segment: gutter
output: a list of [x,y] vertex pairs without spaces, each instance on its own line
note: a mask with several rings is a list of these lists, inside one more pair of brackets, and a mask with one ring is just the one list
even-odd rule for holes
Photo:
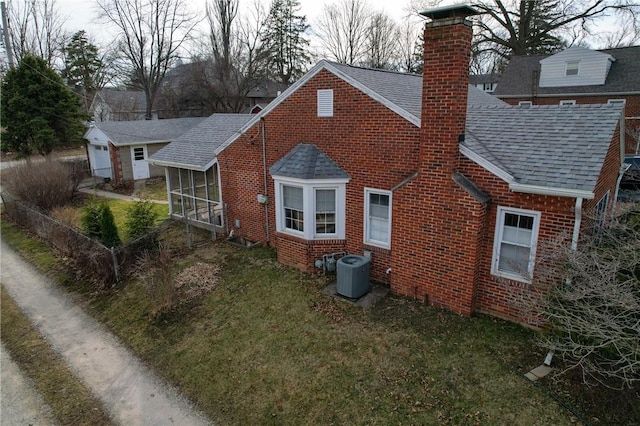
[[626,171],[631,167],[631,164],[624,163],[626,150],[625,127],[625,118],[623,113],[621,113],[619,134],[620,136],[619,142],[620,160],[620,166],[616,183],[614,197],[612,206],[612,210],[615,211],[621,180]]
[[557,188],[534,185],[521,184],[513,182],[509,183],[509,189],[515,192],[554,196],[577,198],[592,199],[596,196],[594,193],[590,191],[570,189]]
[[554,98],[564,96],[580,97],[599,96],[603,97],[618,96],[627,96],[640,95],[640,91],[636,91],[634,92],[612,92],[578,93],[564,93],[542,94],[526,94],[512,95],[514,94],[506,95],[498,95],[494,94],[495,97],[499,99],[509,99],[526,98],[530,98],[534,96],[537,98]]

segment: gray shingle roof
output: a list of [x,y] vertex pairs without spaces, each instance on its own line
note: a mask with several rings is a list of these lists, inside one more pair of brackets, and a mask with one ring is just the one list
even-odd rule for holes
[[121,121],[103,122],[95,122],[93,125],[107,135],[113,144],[119,146],[147,142],[168,142],[176,139],[187,131],[201,122],[205,118],[199,117],[196,118],[190,117],[188,118],[153,120]]
[[508,106],[496,107],[470,107],[467,116],[466,137],[463,145],[500,168],[513,177],[515,182],[520,184],[576,190],[593,191],[612,138],[621,115],[622,105],[599,104],[595,105],[512,107]]
[[143,91],[132,91],[122,90],[102,89],[95,95],[101,99],[106,103],[115,111],[145,111],[146,107],[146,97]]
[[271,175],[285,177],[300,179],[348,179],[349,175],[337,164],[313,144],[298,144],[295,148],[290,151],[270,167],[270,171]]
[[[419,120],[421,116],[422,90],[422,75],[401,73],[383,70],[363,68],[329,62],[330,65],[368,88],[380,96],[408,112]],[[504,102],[474,87],[469,86],[468,97],[468,105],[503,105]]]
[[215,158],[215,152],[217,148],[234,135],[255,115],[247,114],[213,114],[185,133],[174,141],[151,156],[150,161],[166,164],[179,165],[189,168],[204,170]]
[[539,87],[540,65],[539,61],[552,55],[513,56],[501,78],[500,83],[494,92],[495,96],[532,96],[532,87],[536,87],[538,95],[594,93],[624,93],[640,91],[640,46],[600,50],[598,51],[612,56],[617,60],[612,65],[604,85],[588,86],[553,87]]

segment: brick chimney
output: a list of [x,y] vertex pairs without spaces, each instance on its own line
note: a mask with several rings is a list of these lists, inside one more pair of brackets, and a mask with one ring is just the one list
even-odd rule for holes
[[391,285],[393,291],[469,316],[474,310],[480,253],[482,222],[484,206],[471,198],[453,179],[458,162],[460,140],[464,137],[468,88],[468,74],[471,48],[472,28],[466,17],[478,13],[468,6],[455,5],[431,10],[423,13],[430,21],[424,27],[424,68],[422,100],[419,176],[402,190],[394,194],[394,201],[399,200],[394,211],[394,236],[392,258],[394,269]]
[[421,126],[422,138],[422,166],[429,173],[451,180],[459,150],[459,138],[463,137],[465,127],[469,77],[469,68],[472,34],[471,22],[465,18],[479,13],[469,6],[452,5],[426,11],[421,14],[433,20],[425,25],[424,36],[424,56]]

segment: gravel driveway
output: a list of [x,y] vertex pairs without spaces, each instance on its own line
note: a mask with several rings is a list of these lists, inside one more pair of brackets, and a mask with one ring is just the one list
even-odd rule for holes
[[124,425],[206,425],[211,423],[174,389],[166,385],[125,348],[117,340],[106,328],[90,317],[71,301],[70,296],[33,268],[8,246],[1,242],[0,279],[10,295],[32,321],[56,351],[60,353],[70,368],[104,404],[113,420]]

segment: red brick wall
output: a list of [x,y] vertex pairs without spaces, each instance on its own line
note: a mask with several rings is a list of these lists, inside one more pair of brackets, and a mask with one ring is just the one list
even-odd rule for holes
[[122,173],[122,166],[120,158],[120,148],[116,146],[109,142],[108,144],[109,150],[109,154],[112,168],[113,180],[117,183],[121,182],[123,178]]
[[[418,167],[419,141],[419,129],[388,109],[327,71],[322,71],[268,114],[264,119],[267,157],[267,169],[299,143],[313,143],[350,174],[351,180],[346,186],[346,237],[344,241],[305,241],[283,233],[276,234],[274,182],[268,173],[269,219],[270,234],[268,243],[276,248],[280,262],[314,272],[313,262],[324,254],[336,251],[362,254],[364,249],[373,249],[372,278],[381,281],[387,281],[386,271],[391,265],[390,251],[363,245],[364,201],[364,187],[389,190],[415,172]],[[256,195],[264,192],[261,129],[258,123],[221,153],[219,159],[223,200],[228,206],[227,221],[232,228],[236,219],[240,219],[241,227],[233,232],[250,240],[267,243],[264,207],[256,202]],[[334,117],[317,117],[317,89],[334,89]]]
[[420,166],[418,178],[399,191],[395,201],[394,217],[392,289],[397,293],[417,298],[434,305],[442,306],[468,316],[474,311],[476,274],[479,263],[478,257],[484,207],[471,197],[452,180],[459,156],[459,135],[464,134],[468,85],[468,69],[472,31],[471,26],[458,19],[450,25],[433,22],[424,28],[424,67]]
[[640,95],[634,95],[622,96],[614,95],[592,96],[578,96],[574,94],[569,94],[550,97],[537,97],[535,98],[527,97],[511,99],[501,99],[512,105],[517,105],[521,101],[530,101],[535,105],[558,105],[561,100],[575,100],[577,104],[606,104],[609,99],[626,99],[624,114],[626,118],[625,147],[626,153],[631,154],[635,152],[637,141],[633,132],[640,132]]

